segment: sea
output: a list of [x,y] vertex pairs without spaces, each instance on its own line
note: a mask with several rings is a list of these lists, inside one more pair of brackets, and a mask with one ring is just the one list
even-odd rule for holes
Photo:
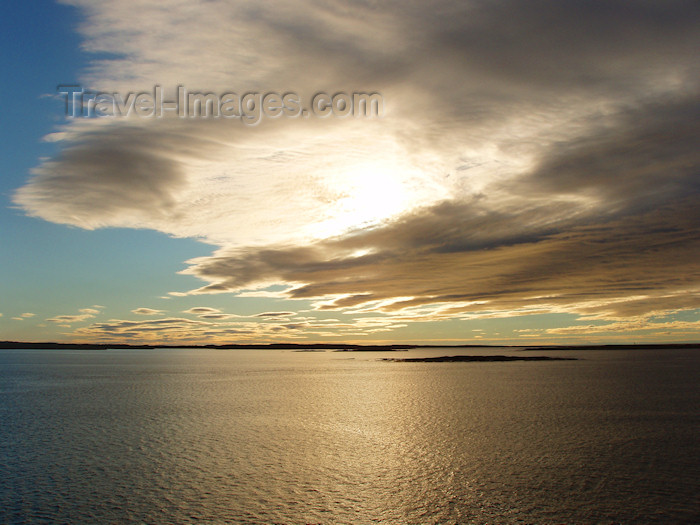
[[[227,523],[236,524],[526,524],[700,523],[700,350],[682,349],[525,351],[509,348],[431,348],[394,352],[180,349],[51,350],[0,350],[0,524]],[[381,358],[498,354],[578,358],[564,361],[461,362],[393,362]]]

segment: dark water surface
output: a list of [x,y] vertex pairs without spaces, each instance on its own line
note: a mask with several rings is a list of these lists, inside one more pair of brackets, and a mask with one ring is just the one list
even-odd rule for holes
[[498,353],[516,355],[510,350],[415,350],[399,353],[362,353],[218,350],[0,351],[0,523],[381,523],[700,523],[700,350],[666,350],[546,352],[550,355],[583,358],[577,361],[454,363],[385,363],[378,358]]

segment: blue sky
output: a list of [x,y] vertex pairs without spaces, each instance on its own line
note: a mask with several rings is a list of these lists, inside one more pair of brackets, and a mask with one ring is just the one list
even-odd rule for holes
[[[504,2],[499,4],[441,1],[429,8],[420,2],[374,6],[365,3],[155,2],[74,0],[70,5],[51,2],[7,2],[2,5],[2,96],[0,218],[0,339],[130,342],[392,341],[515,344],[698,340],[700,321],[697,123],[698,119],[697,6],[691,3]],[[171,100],[178,85],[211,93],[294,93],[308,110],[315,93],[379,92],[385,109],[381,117],[264,117],[257,125],[224,118],[67,118],[55,87],[68,84],[123,97],[161,85]]]
[[[55,327],[38,322],[62,313],[72,313],[102,302],[109,303],[113,313],[127,315],[134,305],[153,302],[167,290],[185,287],[191,279],[176,275],[187,258],[208,253],[209,249],[197,241],[170,238],[158,232],[117,229],[89,231],[66,227],[27,216],[12,203],[12,194],[26,179],[41,157],[54,155],[57,150],[54,144],[42,141],[42,137],[53,131],[63,120],[61,102],[54,98],[57,84],[76,84],[81,70],[91,57],[80,50],[81,39],[76,30],[81,16],[76,8],[51,2],[7,2],[2,6],[2,71],[13,72],[0,77],[1,94],[9,102],[3,113],[2,140],[2,175],[0,179],[2,238],[0,290],[3,338],[33,340],[56,339]],[[21,322],[10,318],[29,312],[36,315]]]

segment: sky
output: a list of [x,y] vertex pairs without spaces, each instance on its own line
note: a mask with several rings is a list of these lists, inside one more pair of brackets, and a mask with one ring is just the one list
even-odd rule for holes
[[[700,338],[700,5],[694,1],[537,0],[527,1],[300,0],[278,1],[154,0],[3,1],[0,10],[3,74],[0,78],[0,340],[154,344],[317,342],[468,344],[559,344],[697,342]],[[174,106],[181,92],[212,95],[211,107],[155,111],[157,96]],[[344,105],[356,94],[374,94],[379,101],[375,115]],[[77,114],[67,89],[89,94]]]

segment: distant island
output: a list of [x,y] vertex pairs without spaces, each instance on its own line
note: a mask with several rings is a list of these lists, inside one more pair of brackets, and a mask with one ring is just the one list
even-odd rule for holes
[[455,356],[425,357],[417,358],[383,358],[382,361],[401,362],[495,362],[518,361],[547,361],[578,360],[577,358],[563,357],[535,356],[506,356],[502,355],[484,356],[473,356],[457,355]]

